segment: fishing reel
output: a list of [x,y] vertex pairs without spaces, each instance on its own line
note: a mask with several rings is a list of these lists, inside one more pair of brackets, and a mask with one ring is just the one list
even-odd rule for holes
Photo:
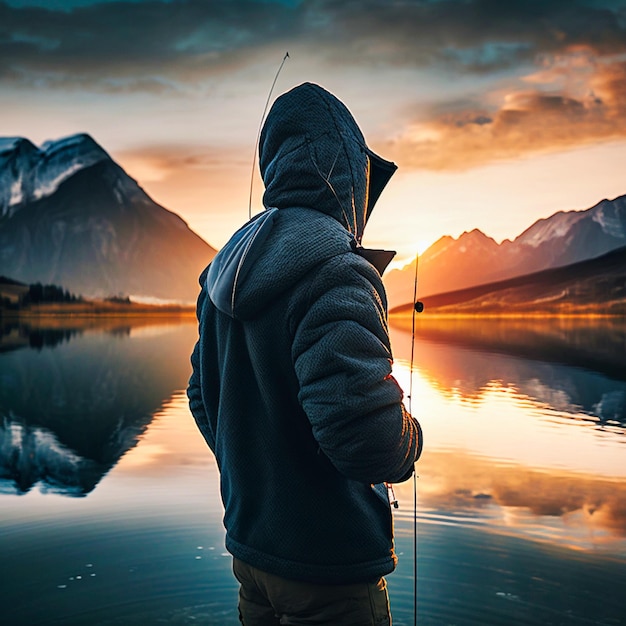
[[422,313],[423,312],[425,307],[424,306],[423,302],[419,301],[416,301],[414,304],[414,308],[415,312],[420,313]]

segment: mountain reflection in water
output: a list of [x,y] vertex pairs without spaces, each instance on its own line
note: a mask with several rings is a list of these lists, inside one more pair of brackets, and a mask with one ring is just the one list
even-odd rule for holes
[[4,326],[1,344],[5,351],[0,362],[0,492],[26,493],[37,483],[42,490],[73,496],[88,494],[126,452],[135,446],[156,412],[175,390],[185,386],[189,373],[187,345],[181,345],[171,333],[160,333],[159,341],[155,340],[154,327],[133,327],[119,320],[112,324],[109,319],[103,329],[50,327]]
[[[0,338],[0,537],[0,560],[8,573],[0,587],[0,623],[4,626],[28,624],[105,625],[174,624],[237,625],[237,588],[226,552],[216,464],[189,414],[185,393],[196,330],[195,322],[99,319],[64,325],[63,319],[35,329],[12,325]],[[626,369],[624,321],[589,322],[566,320],[431,320],[423,314],[416,331],[412,409],[424,427],[425,449],[418,465],[418,622],[422,625],[499,626],[542,624],[626,624],[626,451]],[[413,598],[413,489],[410,481],[394,487],[401,506],[394,512],[399,569],[388,578],[395,626],[412,624]],[[391,320],[395,376],[409,393],[410,331]]]
[[[467,398],[476,397],[493,382],[514,386],[517,391],[554,409],[576,412],[581,411],[597,417],[602,421],[624,425],[626,421],[626,320],[619,318],[533,318],[529,319],[419,318],[416,328],[416,343],[415,364],[434,384],[447,393],[458,393]],[[406,361],[410,360],[410,339],[407,319],[391,320],[396,339],[394,346],[395,357]],[[441,346],[448,346],[445,353]]]

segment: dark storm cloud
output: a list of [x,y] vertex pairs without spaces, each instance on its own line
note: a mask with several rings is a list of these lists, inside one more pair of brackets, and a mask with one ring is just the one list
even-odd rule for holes
[[291,45],[302,46],[315,55],[337,64],[448,68],[453,71],[490,72],[537,61],[544,54],[552,54],[576,45],[586,45],[602,56],[626,51],[626,14],[622,2],[595,3],[567,0],[440,0],[436,1],[340,0],[303,0],[297,3],[280,2],[181,0],[166,2],[148,0],[144,2],[103,2],[64,11],[33,7],[16,8],[0,2],[0,78],[13,83],[88,86],[117,90],[171,89],[210,74],[245,65],[267,51],[285,50]]
[[213,72],[224,71],[251,60],[255,53],[295,32],[293,16],[287,7],[244,0],[233,2],[209,2],[193,0],[165,3],[155,0],[143,2],[116,2],[96,4],[67,11],[56,11],[35,7],[16,9],[0,3],[0,76],[9,80],[35,84],[93,86],[114,90],[167,89]]
[[343,2],[339,0],[328,0],[324,5],[338,31],[349,32],[352,41],[362,41],[362,51],[367,54],[367,41],[378,52],[400,63],[419,63],[436,62],[478,71],[508,67],[545,53],[553,53],[575,45],[588,45],[602,55],[626,50],[626,28],[616,9],[598,8],[573,0],[472,0],[468,1],[444,0],[437,2]]

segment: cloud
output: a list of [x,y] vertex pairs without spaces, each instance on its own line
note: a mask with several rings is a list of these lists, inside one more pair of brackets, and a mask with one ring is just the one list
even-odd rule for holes
[[87,86],[107,91],[173,89],[214,73],[227,71],[250,61],[251,51],[260,52],[268,44],[274,45],[284,37],[298,34],[289,8],[275,9],[275,5],[245,0],[234,2],[204,2],[200,0],[185,0],[167,3],[151,0],[144,2],[127,2],[105,3],[76,8],[70,11],[55,11],[37,7],[15,8],[0,3],[0,77],[7,81],[36,86],[66,87],[69,83],[81,88]]
[[[464,95],[455,90],[451,100],[406,108],[400,116],[400,130],[389,131],[372,143],[407,168],[439,170],[465,169],[496,161],[625,137],[626,13],[623,2],[571,0],[415,0],[391,3],[381,0],[304,0],[293,2],[238,0],[208,2],[200,0],[94,2],[62,11],[36,6],[18,8],[0,0],[0,85],[87,92],[210,95],[212,77],[243,72],[237,90],[253,89],[254,66],[270,55],[274,62],[286,50],[296,48],[300,57],[348,76],[355,68],[375,74],[397,70],[414,72],[416,82],[427,72],[464,81]],[[466,88],[468,75],[479,78],[472,94]]]
[[[137,179],[148,194],[168,209],[184,214],[191,228],[213,245],[219,247],[227,240],[235,228],[247,221],[252,161],[252,152],[236,147],[201,145],[147,145],[130,150],[117,151],[112,155],[131,177]],[[252,212],[260,211],[263,187],[256,177],[253,187]]]
[[199,211],[204,206],[224,205],[228,198],[239,193],[241,205],[247,198],[252,156],[244,154],[240,148],[215,147],[211,146],[157,145],[150,145],[131,150],[116,151],[114,157],[130,176],[140,181],[142,186],[172,210],[181,210],[177,203],[182,203],[184,208],[196,207]]
[[592,50],[576,48],[568,54],[556,56],[550,67],[526,77],[526,82],[516,90],[494,94],[486,94],[485,101],[499,99],[497,106],[465,104],[452,111],[449,102],[426,112],[418,111],[414,121],[408,124],[398,136],[386,144],[387,153],[404,167],[437,170],[461,170],[483,165],[494,161],[519,158],[531,154],[552,152],[626,137],[626,62],[619,56],[614,60],[600,60]]
[[115,157],[131,175],[144,181],[156,181],[179,175],[182,171],[219,172],[242,168],[248,168],[252,165],[243,159],[240,149],[209,146],[195,146],[172,144],[174,145],[152,145],[140,147],[132,150],[124,150],[116,152]]
[[76,86],[109,91],[178,89],[212,75],[249,65],[262,54],[298,45],[322,61],[348,66],[432,68],[453,72],[489,73],[533,64],[541,54],[552,54],[575,45],[586,45],[601,56],[623,52],[626,44],[624,17],[619,8],[600,8],[580,1],[562,0],[541,1],[535,0],[411,0],[391,3],[383,1],[305,0],[295,3],[236,0],[209,2],[202,0],[180,0],[169,2],[150,0],[138,1],[103,2],[62,11],[38,7],[17,8],[0,2],[0,76],[5,82],[59,87]]
[[533,62],[538,54],[551,54],[573,45],[588,45],[604,55],[625,49],[624,25],[620,20],[618,11],[566,0],[539,1],[527,0],[471,0],[467,2],[452,0],[429,2],[422,1],[389,3],[376,0],[356,3],[330,0],[323,2],[311,2],[311,14],[326,17],[325,32],[345,44],[342,48],[346,56],[369,63],[377,61],[390,64],[416,66],[437,66],[459,71],[487,72]]

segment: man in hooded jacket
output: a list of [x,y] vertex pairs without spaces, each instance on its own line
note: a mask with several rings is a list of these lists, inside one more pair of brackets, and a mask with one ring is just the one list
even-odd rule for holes
[[375,202],[397,166],[370,152],[352,115],[336,97],[317,85],[305,83],[280,96],[269,111],[260,138],[259,152],[266,210],[237,231],[200,277],[201,291],[198,302],[199,338],[192,356],[193,371],[188,390],[191,411],[219,466],[227,550],[234,556],[234,573],[241,584],[239,607],[242,624],[390,624],[385,576],[396,567],[391,513],[386,484],[409,479],[422,447],[421,427],[404,409],[402,391],[391,374],[392,357],[387,326],[387,302],[380,275],[393,254],[365,250],[360,246],[365,226]]

